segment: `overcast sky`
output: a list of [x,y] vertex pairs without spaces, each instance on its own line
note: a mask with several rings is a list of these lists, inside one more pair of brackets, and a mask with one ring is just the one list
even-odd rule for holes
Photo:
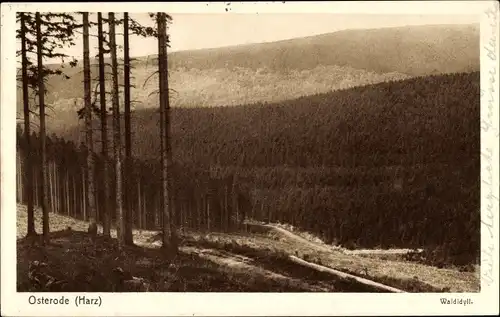
[[[379,28],[409,25],[442,24],[466,24],[479,23],[479,17],[475,15],[468,16],[462,15],[394,15],[324,14],[313,13],[303,14],[290,13],[286,14],[245,14],[229,13],[219,14],[215,13],[193,14],[172,14],[173,21],[169,28],[171,36],[171,51],[211,48],[241,44],[267,42],[332,32],[347,29]],[[157,45],[155,39],[146,39],[135,37],[130,39],[131,49],[131,56],[141,56],[157,53]],[[74,56],[80,59],[82,55],[81,34],[76,39],[77,45],[65,51],[69,55]],[[151,18],[145,13],[130,13],[131,17],[144,25],[153,25]],[[97,43],[96,38],[91,38],[91,56],[95,56]],[[89,16],[92,21],[96,21],[98,15],[94,13]],[[122,44],[122,35],[117,38],[117,43]],[[121,25],[116,32],[123,33]],[[121,18],[121,14],[117,14],[117,18]],[[96,33],[96,29],[90,32]]]

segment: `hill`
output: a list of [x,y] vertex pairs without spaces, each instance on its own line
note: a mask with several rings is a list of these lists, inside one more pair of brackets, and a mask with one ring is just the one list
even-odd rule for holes
[[[324,166],[347,166],[351,167],[428,164],[454,161],[463,157],[475,157],[479,151],[479,72],[447,75],[429,76],[360,87],[339,91],[303,97],[278,103],[260,103],[231,107],[172,109],[172,124],[173,144],[177,159],[181,161],[191,160],[197,164],[251,167],[268,167],[285,165],[293,167]],[[141,158],[156,155],[158,127],[158,113],[156,109],[144,109],[133,112],[134,138],[139,142],[153,142],[149,144],[135,143],[135,154]],[[63,135],[74,141],[79,141],[79,130],[75,127]]]
[[472,71],[479,69],[479,25],[427,25],[358,30],[345,30],[326,34],[269,43],[242,45],[230,47],[171,53],[171,65],[172,69],[183,68],[189,69],[228,68],[244,67],[254,70],[262,68],[280,72],[309,69],[319,66],[345,66],[380,73],[396,72],[414,76],[441,73]]
[[[463,264],[475,262],[479,251],[479,155],[480,136],[479,121],[479,72],[447,75],[429,76],[360,87],[270,104],[255,104],[237,107],[197,108],[177,108],[172,111],[172,133],[175,162],[208,170],[214,178],[235,175],[252,199],[251,217],[258,220],[288,223],[317,234],[326,241],[366,247],[439,247],[437,259]],[[133,119],[133,151],[136,157],[156,159],[158,154],[158,113],[151,108],[135,112]],[[80,131],[76,128],[63,134],[66,138],[79,142]],[[442,245],[453,245],[442,251]]]
[[[349,30],[309,37],[276,42],[171,53],[169,57],[170,69],[171,104],[175,107],[208,107],[247,104],[258,102],[277,102],[299,97],[393,80],[397,80],[419,75],[475,71],[479,70],[479,27],[474,25],[445,25],[441,26],[418,26],[364,30]],[[76,68],[65,67],[69,80],[59,76],[49,78],[47,86],[49,91],[46,101],[58,112],[51,120],[58,125],[66,127],[76,123],[75,104],[82,105],[83,90],[81,86],[83,78],[81,61]],[[137,109],[157,107],[157,95],[158,79],[156,75],[147,80],[156,70],[155,56],[137,58],[133,63],[132,98],[139,101],[133,105]],[[21,92],[18,88],[17,97],[18,112],[21,113],[22,103]],[[98,74],[95,65],[92,71],[93,75]]]

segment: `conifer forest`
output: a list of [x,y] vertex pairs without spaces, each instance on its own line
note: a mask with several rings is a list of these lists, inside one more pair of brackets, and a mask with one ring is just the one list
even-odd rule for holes
[[[17,12],[17,129],[16,133],[17,265],[17,291],[159,292],[479,292],[480,223],[480,107],[479,28],[474,25],[414,26],[367,30],[349,30],[281,41],[196,50],[170,51],[179,40],[173,27],[179,18],[164,12],[143,13],[111,12]],[[155,48],[150,56],[133,55],[135,42]]]

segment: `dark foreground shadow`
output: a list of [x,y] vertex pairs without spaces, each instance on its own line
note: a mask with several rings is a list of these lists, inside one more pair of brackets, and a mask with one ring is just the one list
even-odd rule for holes
[[[17,241],[17,292],[243,292],[300,292],[323,291],[371,291],[345,280],[339,280],[289,262],[285,257],[268,252],[246,253],[253,258],[250,264],[243,264],[256,270],[249,270],[245,267],[226,265],[227,260],[231,258],[230,254],[220,256],[224,263],[218,263],[212,259],[201,256],[195,252],[187,252],[182,249],[203,251],[207,246],[190,241],[185,243],[177,254],[172,254],[160,248],[133,246],[126,246],[119,250],[117,240],[101,237],[92,240],[86,232],[67,230],[50,233],[51,243],[43,246],[40,236],[23,238]],[[281,278],[272,278],[272,274]]]

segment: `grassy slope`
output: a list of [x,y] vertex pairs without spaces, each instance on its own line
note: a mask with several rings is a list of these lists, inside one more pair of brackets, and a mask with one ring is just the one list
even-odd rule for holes
[[[101,278],[118,266],[134,275],[152,283],[149,290],[172,291],[346,291],[369,292],[373,291],[349,281],[340,279],[296,265],[287,260],[287,255],[296,255],[308,261],[313,262],[409,291],[439,291],[445,289],[453,292],[478,291],[479,279],[477,274],[437,268],[400,261],[393,261],[347,255],[335,250],[326,251],[317,244],[298,243],[296,239],[291,239],[274,231],[263,230],[257,226],[249,226],[246,232],[227,234],[186,232],[182,233],[181,255],[174,259],[165,257],[156,249],[160,243],[155,238],[156,233],[151,231],[134,231],[134,240],[139,247],[127,249],[120,256],[112,245],[102,243],[96,250],[82,233],[65,234],[60,232],[55,234],[52,245],[44,251],[24,238],[26,231],[26,212],[24,206],[18,206],[17,218],[18,260],[18,289],[25,291],[33,287],[28,279],[29,261],[44,261],[55,267],[47,273],[59,280],[71,281],[87,276],[89,282],[85,284],[89,291],[103,288],[109,290],[110,285],[96,282],[96,278]],[[65,230],[68,225],[78,231],[85,231],[87,224],[81,221],[51,213],[51,231]],[[41,214],[36,212],[36,230],[41,231]],[[90,272],[94,272],[94,277],[89,277]],[[116,235],[113,229],[112,236]]]

